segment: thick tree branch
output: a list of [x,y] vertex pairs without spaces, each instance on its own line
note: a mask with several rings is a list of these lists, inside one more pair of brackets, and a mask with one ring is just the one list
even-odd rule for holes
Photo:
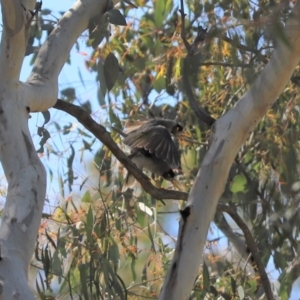
[[12,0],[1,0],[2,8],[3,32],[2,31],[1,44],[0,70],[5,70],[5,76],[2,76],[1,80],[7,82],[7,84],[15,84],[19,81],[19,76],[26,48],[28,35],[27,35],[30,24],[30,20],[31,14],[29,10],[31,7],[25,6],[29,4],[24,1]]
[[[287,43],[281,39],[278,43],[268,64],[249,90],[239,101],[237,105],[215,122],[212,128],[212,133],[210,147],[204,159],[195,181],[194,185],[190,192],[186,206],[183,210],[174,256],[159,299],[164,299],[180,300],[188,298],[198,272],[199,266],[202,260],[202,255],[210,222],[213,218],[220,197],[223,193],[229,171],[238,151],[258,123],[278,97],[286,85],[299,61],[300,57],[300,1],[297,1],[293,9],[292,14],[287,22],[285,32]],[[268,299],[274,299],[268,293]]]
[[[63,66],[67,60],[69,54],[72,47],[82,32],[88,28],[88,24],[91,19],[96,16],[104,17],[105,12],[109,6],[109,0],[77,0],[71,9],[66,12],[59,21],[57,26],[49,36],[41,48],[36,58],[32,72],[23,88],[28,93],[33,90],[32,96],[29,100],[28,106],[30,107],[31,111],[43,111],[53,106],[56,102],[58,89],[57,84],[58,76]],[[47,95],[47,98],[41,97],[41,95]]]
[[136,179],[142,186],[146,192],[147,192],[157,199],[161,200],[172,199],[183,200],[187,199],[187,194],[183,192],[169,190],[163,189],[159,189],[153,186],[150,181],[148,177],[139,169],[136,166],[118,146],[111,137],[109,133],[105,128],[105,127],[95,122],[89,114],[85,110],[80,107],[73,104],[68,103],[58,99],[56,105],[55,103],[54,108],[65,111],[74,117],[86,128],[98,138],[113,154],[126,168]]

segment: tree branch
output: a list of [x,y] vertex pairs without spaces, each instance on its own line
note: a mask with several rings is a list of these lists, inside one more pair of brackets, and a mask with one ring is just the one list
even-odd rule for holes
[[111,137],[109,133],[105,128],[105,127],[95,122],[89,114],[85,110],[78,106],[66,102],[58,99],[54,107],[54,108],[65,111],[77,119],[81,124],[98,138],[113,154],[125,167],[135,178],[139,182],[146,192],[150,194],[155,198],[161,200],[171,199],[178,200],[183,200],[187,199],[187,193],[182,192],[163,189],[159,189],[152,185],[148,177],[139,169],[136,166],[118,146]]
[[[175,252],[162,290],[159,299],[164,300],[169,299],[176,300],[188,298],[196,278],[201,261],[209,225],[215,214],[218,202],[224,190],[230,168],[241,146],[284,89],[300,59],[300,1],[298,0],[286,24],[285,33],[286,39],[279,40],[269,62],[251,87],[233,108],[220,118],[213,124],[209,150],[206,154],[189,195],[185,208],[182,210],[178,237]],[[268,295],[268,299],[273,300],[273,296]]]
[[259,57],[264,64],[268,63],[268,60],[264,55],[263,56],[259,50],[253,48],[246,45],[241,44],[236,42],[232,39],[226,36],[227,35],[222,35],[220,38],[224,41],[228,43],[234,47],[240,50],[253,53],[257,55],[257,57]]
[[181,37],[183,41],[186,48],[187,52],[186,58],[183,59],[181,69],[181,73],[183,88],[191,107],[199,120],[210,126],[215,122],[215,119],[208,114],[202,107],[200,107],[196,99],[193,91],[189,81],[189,75],[188,64],[189,58],[193,56],[198,44],[204,40],[206,34],[206,30],[201,27],[198,28],[198,33],[196,38],[192,46],[189,43],[186,38],[185,25],[185,17],[183,0],[181,0],[181,6],[179,10],[181,17]]
[[[60,19],[56,27],[49,36],[41,48],[36,58],[32,72],[23,87],[25,90],[33,90],[32,96],[29,100],[28,106],[30,107],[31,111],[44,111],[51,107],[56,103],[58,87],[57,84],[57,78],[68,57],[72,47],[82,32],[88,28],[89,21],[96,16],[103,17],[105,12],[108,8],[109,0],[87,0],[83,1],[77,0],[74,4],[72,8],[67,11]],[[40,96],[43,95],[49,95],[46,99]],[[26,89],[26,84],[30,87]]]
[[28,31],[28,26],[30,26],[30,17],[31,15],[27,7],[22,5],[19,0],[1,0],[2,7],[2,11],[3,29],[1,41],[1,49],[0,66],[0,70],[5,73],[1,80],[6,80],[8,84],[18,82],[21,68],[26,48],[28,35],[26,34]]

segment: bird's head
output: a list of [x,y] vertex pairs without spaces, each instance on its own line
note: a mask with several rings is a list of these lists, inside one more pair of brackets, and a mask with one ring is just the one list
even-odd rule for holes
[[171,181],[176,175],[174,171],[171,169],[169,171],[164,173],[162,176],[165,180]]
[[181,125],[178,123],[176,123],[172,128],[171,133],[176,136],[183,131],[183,129],[182,125]]

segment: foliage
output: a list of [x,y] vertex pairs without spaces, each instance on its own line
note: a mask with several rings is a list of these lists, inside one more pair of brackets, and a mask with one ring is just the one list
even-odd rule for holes
[[[185,93],[183,75],[187,77],[200,105],[216,119],[227,112],[247,90],[257,75],[266,65],[278,40],[286,41],[282,29],[293,2],[284,5],[278,1],[183,1],[186,14],[183,25],[178,1],[159,1],[135,0],[136,9],[122,1],[120,7],[109,12],[106,24],[91,22],[86,43],[94,49],[85,64],[100,82],[98,102],[85,102],[85,108],[89,111],[96,107],[106,114],[106,123],[122,128],[124,121],[152,117],[178,118],[191,138],[181,141],[182,160],[184,175],[179,179],[182,186],[187,192],[192,184],[208,147],[210,128],[197,119]],[[42,270],[36,280],[36,290],[42,299],[107,299],[139,299],[143,297],[154,298],[158,296],[172,253],[172,243],[166,242],[166,234],[157,216],[168,211],[171,205],[164,207],[139,189],[135,195],[128,193],[122,194],[123,168],[115,160],[105,146],[100,144],[85,130],[78,128],[74,131],[71,123],[63,128],[59,123],[51,123],[45,127],[49,129],[53,126],[64,135],[81,137],[82,143],[81,153],[88,151],[94,153],[94,162],[99,173],[97,186],[90,190],[88,184],[91,178],[87,177],[80,182],[80,201],[75,201],[73,196],[62,195],[64,200],[52,215],[47,215],[41,228],[33,264]],[[278,280],[281,284],[278,292],[283,299],[287,299],[293,283],[299,276],[298,248],[299,224],[299,123],[299,67],[280,97],[241,149],[232,168],[222,200],[234,206],[252,231],[264,264],[273,259],[275,268],[280,274]],[[232,262],[228,257],[218,258],[208,255],[209,267],[203,266],[190,299],[217,299],[220,295],[225,299],[256,299],[261,292],[259,279],[252,266],[249,273]],[[44,31],[50,34],[57,20],[48,19],[52,11],[44,9],[40,21],[32,26],[30,45],[42,40]],[[74,172],[74,158],[80,155],[73,149],[72,136],[69,140],[71,153],[66,158],[67,170],[60,180],[63,188],[65,183],[71,191],[77,178]],[[50,140],[41,144],[40,153],[44,148],[50,160],[60,155],[59,151],[54,151]],[[72,102],[76,101],[76,93],[73,87],[61,91],[62,99]],[[200,45],[195,43],[200,25],[208,28],[207,38]],[[188,52],[182,39],[183,27],[186,39],[194,47],[192,55],[187,56]],[[115,142],[122,143],[119,135],[112,131]],[[189,72],[184,73],[183,66],[186,62]],[[220,249],[217,255],[225,255]]]

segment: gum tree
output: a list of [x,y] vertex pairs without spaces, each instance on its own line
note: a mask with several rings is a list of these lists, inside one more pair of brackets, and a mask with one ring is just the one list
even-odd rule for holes
[[[115,192],[114,186],[121,187],[121,181],[111,175],[111,153],[137,178],[147,193],[158,199],[187,200],[180,211],[181,219],[175,253],[172,262],[168,264],[171,253],[159,238],[154,240],[151,230],[139,216],[138,220],[147,230],[153,256],[157,257],[156,246],[161,251],[160,262],[169,268],[162,289],[160,284],[142,290],[146,295],[166,299],[188,299],[193,288],[195,297],[203,297],[206,293],[231,298],[236,295],[236,274],[232,275],[231,294],[218,289],[218,279],[210,283],[207,268],[198,276],[209,225],[217,211],[216,223],[246,261],[249,255],[260,280],[256,285],[262,287],[268,300],[274,297],[264,268],[273,250],[276,266],[288,274],[288,267],[281,261],[290,259],[296,269],[297,223],[293,234],[287,234],[284,230],[297,215],[297,190],[290,196],[293,183],[298,180],[296,173],[298,147],[295,137],[299,131],[297,123],[297,91],[289,81],[300,59],[300,2],[289,5],[260,2],[254,8],[252,3],[203,2],[195,1],[187,3],[188,12],[184,12],[184,3],[175,8],[172,1],[136,1],[137,6],[145,7],[138,22],[129,14],[134,5],[126,0],[120,4],[121,11],[128,19],[128,26],[123,29],[117,28],[110,38],[107,29],[107,17],[115,25],[126,25],[125,19],[107,1],[91,0],[79,0],[55,23],[42,24],[49,35],[36,55],[31,73],[26,82],[20,82],[19,77],[24,55],[34,50],[31,23],[37,16],[40,7],[34,1],[2,0],[3,31],[1,45],[1,68],[3,77],[0,83],[1,160],[8,183],[8,189],[0,231],[1,256],[0,267],[0,299],[34,299],[27,283],[27,271],[34,249],[40,251],[48,290],[53,276],[63,279],[69,289],[69,296],[73,297],[72,284],[82,286],[75,292],[87,298],[113,296],[124,299],[132,287],[118,276],[119,247],[123,247],[127,260],[131,259],[132,277],[136,281],[137,242],[134,234],[127,239],[127,230],[132,230],[124,216],[124,211],[115,205],[119,196],[131,199],[132,195],[121,195],[120,189]],[[141,108],[140,101],[146,108],[151,103],[151,90],[176,98],[176,109],[152,104],[148,110],[152,116],[163,111],[165,117],[180,117],[193,138],[193,149],[183,149],[183,157],[197,162],[194,169],[186,167],[184,183],[190,193],[155,188],[149,181],[131,162],[115,143],[119,138],[91,118],[88,106],[82,107],[69,103],[75,99],[65,91],[66,101],[58,100],[58,76],[76,39],[89,28],[89,44],[95,49],[86,66],[97,72],[100,83],[99,104],[107,109],[109,123],[120,126],[122,117],[134,117]],[[92,197],[87,192],[82,200],[90,205],[79,223],[74,221],[80,214],[77,210],[74,219],[64,211],[66,226],[61,224],[55,240],[46,232],[48,243],[39,250],[35,244],[45,198],[46,174],[33,145],[28,127],[29,113],[45,111],[52,107],[65,111],[74,117],[103,144],[97,155],[102,164],[99,170],[111,190],[99,213],[92,210]],[[219,214],[228,212],[243,232],[245,241],[238,238],[222,221]],[[295,204],[288,209],[296,211],[290,218],[286,217],[284,203],[289,196]],[[73,184],[72,161],[75,153],[74,148],[68,160],[69,185]],[[279,191],[271,173],[284,178],[286,186],[281,186]],[[194,23],[203,17],[212,24],[209,30]],[[139,200],[148,204],[153,200],[143,193]],[[134,219],[133,208],[128,206],[125,215]],[[71,256],[73,260],[64,271],[62,266]],[[69,233],[65,242],[59,233],[64,230]],[[287,127],[285,132],[273,124],[282,123]],[[155,271],[165,276],[165,270],[154,266]],[[285,163],[291,157],[296,159],[285,168]],[[147,271],[151,262],[150,258],[142,271]],[[299,84],[297,76],[292,76],[293,84]],[[275,164],[279,152],[283,162]],[[142,287],[148,284],[143,273]],[[122,101],[121,108],[116,104],[121,95]],[[225,276],[219,274],[226,288]],[[69,277],[78,273],[77,281]],[[100,43],[105,36],[109,43]],[[243,26],[242,33],[234,27]],[[93,145],[85,142],[86,150]],[[246,223],[252,225],[252,235]],[[291,245],[294,252],[285,250]],[[264,251],[264,262],[259,251]],[[297,278],[291,276],[289,284]],[[262,240],[261,234],[269,237]],[[278,247],[285,249],[281,254]],[[271,227],[267,232],[265,224]],[[45,139],[48,131],[43,132]]]
[[44,111],[56,104],[58,89],[57,82],[60,71],[67,59],[71,48],[79,36],[88,26],[89,21],[97,15],[101,18],[107,8],[107,1],[76,1],[72,9],[66,12],[41,48],[37,57],[31,74],[26,82],[19,82],[20,72],[26,49],[31,23],[35,13],[35,1],[1,1],[3,26],[1,45],[1,72],[5,75],[1,81],[1,152],[1,160],[8,183],[8,190],[6,202],[3,212],[0,232],[1,256],[0,276],[1,280],[1,299],[34,299],[27,283],[27,271],[34,248],[45,198],[46,176],[44,168],[41,163],[33,146],[30,133],[28,129],[28,118],[30,112]]

